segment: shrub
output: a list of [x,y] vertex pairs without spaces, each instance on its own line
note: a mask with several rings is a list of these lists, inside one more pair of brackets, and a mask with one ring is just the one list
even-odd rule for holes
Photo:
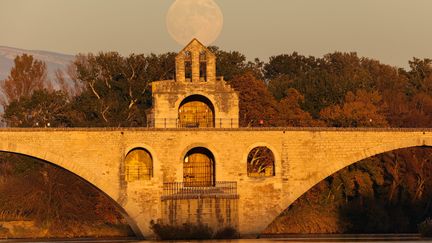
[[0,239],[3,238],[7,237],[6,236],[9,232],[10,231],[6,228],[2,226],[4,225],[0,224]]
[[432,219],[430,218],[428,218],[419,224],[418,225],[418,230],[420,234],[424,237],[431,237],[432,235]]
[[239,238],[239,234],[237,230],[233,227],[228,226],[220,229],[214,234],[212,229],[208,225],[187,223],[180,225],[169,225],[160,223],[156,223],[153,221],[150,222],[152,231],[157,235],[158,239],[163,240],[193,240],[216,239],[235,239]]
[[217,231],[214,235],[213,238],[216,239],[238,239],[240,236],[239,232],[233,227],[232,226],[228,226],[223,228],[222,228]]
[[182,225],[167,225],[159,223],[155,223],[154,221],[151,221],[151,228],[160,240],[194,240],[207,239],[211,239],[213,231],[209,226],[201,224],[194,224],[186,223]]

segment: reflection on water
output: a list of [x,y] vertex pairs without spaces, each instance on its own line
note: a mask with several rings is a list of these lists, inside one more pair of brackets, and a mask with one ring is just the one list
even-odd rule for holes
[[40,243],[44,242],[51,243],[56,242],[79,243],[149,243],[172,242],[190,242],[197,243],[201,242],[208,243],[264,243],[268,242],[277,243],[281,242],[300,243],[312,242],[316,243],[323,242],[350,242],[354,243],[365,242],[381,243],[392,242],[402,242],[406,243],[413,242],[418,243],[425,242],[431,243],[431,239],[425,239],[416,234],[407,234],[405,235],[320,235],[316,236],[306,235],[290,235],[289,237],[281,238],[248,239],[228,240],[216,240],[194,241],[142,241],[118,239],[119,240],[107,239],[104,240],[100,239],[78,239],[56,240],[24,240],[20,239],[12,240],[0,240],[0,243],[13,242],[35,242]]
[[[375,238],[369,237],[328,237],[308,238],[300,237],[302,238],[291,237],[289,238],[284,238],[250,239],[228,240],[219,240],[197,241],[178,241],[181,242],[194,242],[217,243],[264,243],[268,242],[275,243],[283,242],[296,243],[302,243],[311,242],[315,243],[324,242],[338,242],[357,243],[362,242],[366,243],[371,242],[375,243],[402,242],[407,243],[411,242],[420,243],[424,242],[431,243],[431,241],[426,239],[422,239],[419,237],[379,237]],[[156,242],[160,243],[162,241],[139,241],[139,243],[156,243]]]

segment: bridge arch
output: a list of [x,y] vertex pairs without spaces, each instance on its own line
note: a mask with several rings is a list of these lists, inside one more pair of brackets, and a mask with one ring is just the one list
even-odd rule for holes
[[8,146],[4,146],[4,144],[0,144],[0,152],[14,154],[28,157],[33,158],[37,160],[41,163],[45,163],[63,170],[68,172],[72,174],[80,180],[84,181],[87,185],[101,193],[106,196],[113,205],[119,210],[120,214],[124,217],[134,233],[138,238],[142,238],[143,234],[140,229],[138,225],[135,221],[129,214],[127,208],[123,207],[120,203],[115,200],[113,194],[110,193],[103,189],[102,183],[106,183],[105,181],[98,178],[90,171],[83,168],[75,163],[68,162],[65,157],[57,153],[53,152],[43,152],[43,150],[33,148],[33,147],[22,144],[9,143]]
[[72,163],[60,153],[46,149],[36,148],[32,146],[29,146],[24,143],[9,143],[8,145],[0,144],[0,151],[13,153],[31,157],[53,164],[65,169],[89,182],[91,184],[97,187],[103,184],[104,182],[90,171],[85,169],[76,163]]
[[296,198],[294,200],[298,198],[315,185],[329,176],[335,173],[348,166],[370,157],[387,152],[399,149],[409,148],[411,147],[432,146],[432,139],[412,138],[408,139],[405,139],[385,144],[381,144],[377,146],[364,149],[361,149],[360,151],[347,155],[342,159],[333,163],[333,165],[320,170],[317,174],[312,180],[305,182],[303,188],[294,194]]
[[330,165],[325,168],[318,170],[316,174],[309,180],[302,181],[301,186],[296,187],[291,193],[292,196],[283,198],[278,208],[279,208],[278,212],[273,215],[272,214],[273,220],[267,224],[267,228],[274,219],[294,202],[298,199],[313,187],[326,178],[331,175],[338,172],[346,167],[361,161],[367,158],[384,153],[389,152],[396,150],[415,147],[432,147],[432,138],[422,138],[420,135],[419,137],[409,138],[400,140],[396,140],[390,143],[382,144],[364,149],[360,149],[360,150],[351,154],[344,156],[344,158]]

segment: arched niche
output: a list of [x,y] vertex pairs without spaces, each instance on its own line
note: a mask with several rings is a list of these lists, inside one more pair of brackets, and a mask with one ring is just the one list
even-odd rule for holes
[[197,128],[202,127],[215,127],[215,113],[213,105],[209,99],[201,95],[193,95],[184,99],[180,104],[178,111],[178,122],[179,120],[178,126],[181,127]]
[[272,151],[268,147],[264,146],[257,146],[250,151],[247,158],[247,173],[249,177],[270,177],[275,176],[275,157]]
[[211,151],[203,147],[197,147],[188,151],[185,156],[183,160],[183,180],[184,186],[189,187],[210,187],[215,185],[215,160],[213,155]]
[[150,180],[153,176],[153,160],[151,155],[146,149],[142,148],[135,148],[128,152],[125,158],[125,177],[126,181],[131,182],[141,180]]

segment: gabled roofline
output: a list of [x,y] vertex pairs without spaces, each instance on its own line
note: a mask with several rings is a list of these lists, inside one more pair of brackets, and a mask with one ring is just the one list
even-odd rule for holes
[[184,52],[195,40],[199,45],[201,45],[206,52],[210,53],[214,56],[216,55],[212,52],[202,43],[196,38],[193,38],[182,50],[178,52],[177,57],[180,53]]

